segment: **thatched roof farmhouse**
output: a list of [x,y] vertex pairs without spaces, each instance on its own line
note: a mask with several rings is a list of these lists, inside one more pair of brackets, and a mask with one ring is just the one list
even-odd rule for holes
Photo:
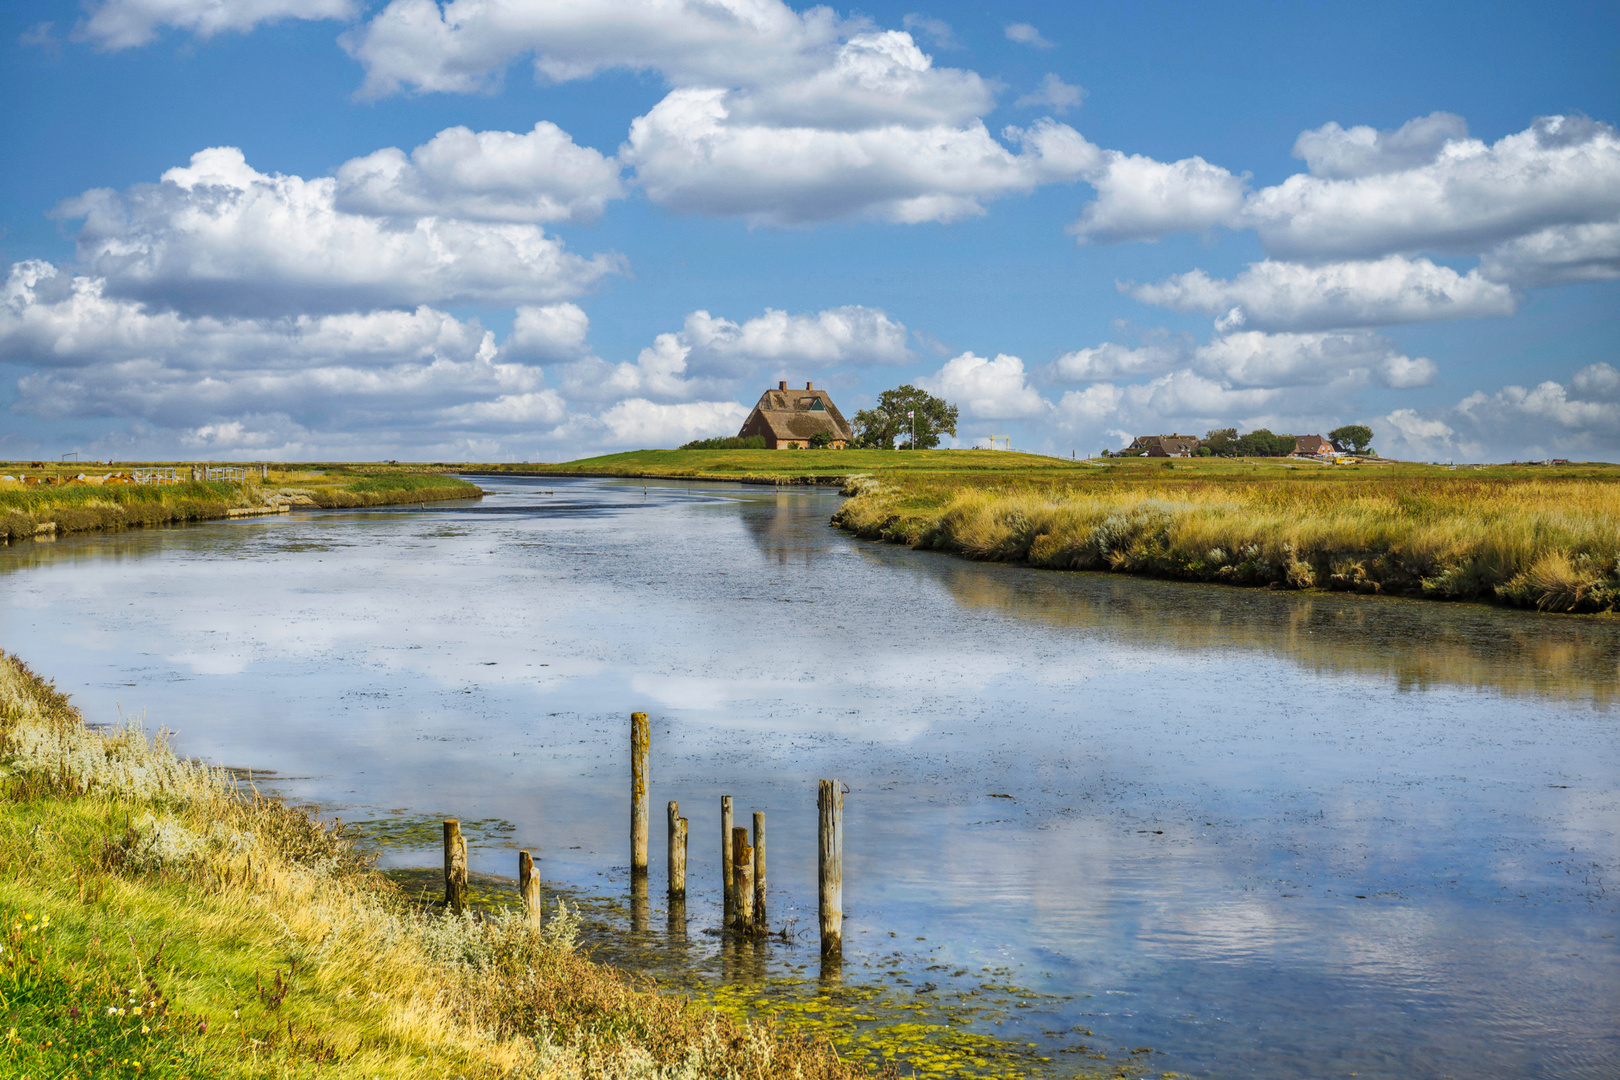
[[739,437],[762,436],[770,449],[808,448],[817,432],[827,433],[830,448],[843,449],[852,438],[851,428],[826,391],[817,391],[808,381],[804,390],[789,390],[786,381],[781,381],[776,389],[765,391],[739,431]]

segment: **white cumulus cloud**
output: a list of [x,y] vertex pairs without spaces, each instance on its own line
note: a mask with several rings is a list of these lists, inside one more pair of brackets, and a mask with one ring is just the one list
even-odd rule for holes
[[1409,388],[1428,384],[1438,375],[1438,367],[1428,358],[1406,356],[1388,339],[1367,332],[1321,333],[1265,333],[1257,331],[1243,331],[1218,336],[1196,350],[1195,365],[1205,372],[1240,386],[1280,387],[1330,384],[1350,375],[1369,376],[1392,388]]
[[1522,286],[1542,286],[1573,282],[1595,282],[1620,278],[1620,219],[1552,227],[1507,241],[1487,251],[1480,266],[1480,272],[1489,278]]
[[[1048,122],[991,135],[982,118],[995,107],[995,84],[970,71],[936,66],[907,30],[879,30],[864,19],[841,20],[825,7],[797,13],[775,0],[563,0],[530,6],[481,0],[395,0],[344,40],[368,72],[363,94],[380,95],[406,88],[464,92],[485,88],[518,56],[532,54],[541,79],[576,79],[614,68],[657,72],[673,86],[665,98],[633,123],[618,156],[650,199],[680,213],[741,217],[753,224],[804,225],[851,218],[874,218],[901,223],[949,222],[984,213],[984,203],[1050,183],[1073,182],[1094,166],[1098,151],[1070,128]],[[363,167],[390,194],[404,163],[400,151],[383,151]],[[1081,91],[1053,77],[1043,83],[1041,102],[1060,111],[1079,103]],[[937,36],[940,28],[913,18],[908,25]]]
[[1382,453],[1420,460],[1500,460],[1557,457],[1613,461],[1620,453],[1620,370],[1604,362],[1579,369],[1565,384],[1549,379],[1531,387],[1508,385],[1494,392],[1476,391],[1453,406],[1427,410],[1399,409],[1372,423]]
[[700,310],[688,315],[679,331],[662,333],[631,362],[612,363],[593,357],[562,367],[560,377],[573,397],[602,400],[629,397],[682,402],[734,392],[752,397],[750,379],[798,377],[805,370],[816,371],[832,367],[904,363],[914,357],[906,347],[907,327],[878,309],[853,305],[797,315],[774,309],[740,323]]
[[1305,161],[1311,175],[1333,179],[1348,179],[1401,171],[1430,164],[1437,160],[1447,143],[1467,138],[1466,120],[1454,114],[1437,112],[1408,122],[1398,129],[1380,131],[1364,124],[1345,129],[1335,122],[1299,134],[1294,147],[1294,156]]
[[214,425],[218,433],[247,415],[277,414],[309,429],[352,429],[441,423],[443,409],[544,389],[541,369],[504,360],[491,334],[476,323],[430,308],[265,319],[185,315],[106,295],[103,281],[87,277],[67,278],[46,262],[30,261],[13,265],[0,300],[0,353],[30,367],[18,382],[17,412],[47,417],[104,417],[137,419],[176,429]]
[[752,86],[804,74],[818,66],[816,55],[852,29],[823,6],[799,14],[778,0],[548,0],[544,3],[513,3],[490,0],[394,0],[341,40],[366,71],[363,96],[383,96],[410,86],[423,91],[472,92],[487,89],[516,58],[532,55],[537,78],[561,82],[615,69],[658,72],[676,86]]
[[656,403],[643,399],[630,399],[618,403],[601,414],[601,420],[616,445],[644,447],[673,447],[695,439],[735,435],[750,412],[749,408],[732,401],[702,401],[673,404]]
[[90,7],[88,17],[77,26],[74,36],[108,52],[148,44],[163,26],[183,30],[203,39],[227,32],[247,32],[262,24],[288,19],[310,20],[351,19],[362,10],[358,0],[105,0]]
[[528,359],[556,361],[579,359],[589,354],[588,338],[589,320],[585,312],[573,302],[540,306],[519,306],[515,311],[512,332],[503,346],[504,354]]
[[1098,151],[1070,127],[1049,121],[1003,132],[1018,148],[1016,153],[991,136],[980,119],[914,126],[922,117],[895,106],[881,124],[850,127],[792,124],[757,117],[767,109],[741,93],[719,89],[677,90],[632,124],[629,139],[620,154],[650,198],[676,211],[714,216],[739,216],[758,224],[802,225],[855,217],[873,217],[901,223],[947,222],[982,214],[984,201],[1028,191],[1043,183],[1074,181],[1093,165]]
[[1254,194],[1245,209],[1245,220],[1255,228],[1268,253],[1285,258],[1375,257],[1394,252],[1432,251],[1470,254],[1551,227],[1614,220],[1620,216],[1620,137],[1612,126],[1573,115],[1538,118],[1528,129],[1491,143],[1456,137],[1443,143],[1432,160],[1401,170],[1346,177],[1298,174]]
[[1600,280],[1616,276],[1615,228],[1620,227],[1620,136],[1611,125],[1577,116],[1541,117],[1524,130],[1490,144],[1468,137],[1460,117],[1436,113],[1391,132],[1329,124],[1301,135],[1295,151],[1311,169],[1250,194],[1243,178],[1197,157],[1171,163],[1106,150],[1102,167],[1086,177],[1098,190],[1071,229],[1082,241],[1155,240],[1176,232],[1206,232],[1215,226],[1255,230],[1266,252],[1276,260],[1308,263],[1382,258],[1424,252],[1486,256],[1482,275],[1505,283],[1540,284],[1566,280]]
[[702,370],[722,373],[753,374],[759,363],[784,374],[801,368],[820,369],[837,365],[898,364],[914,359],[906,345],[907,327],[881,310],[858,305],[850,305],[797,316],[774,308],[740,324],[700,310],[686,317],[683,336],[694,348],[696,365]]
[[1110,342],[1061,354],[1052,364],[1048,372],[1054,379],[1067,382],[1076,382],[1160,375],[1189,362],[1195,349],[1190,337],[1182,337],[1150,341],[1136,348]]
[[413,218],[434,215],[474,221],[529,222],[589,222],[599,217],[608,201],[625,196],[617,162],[591,148],[577,146],[569,135],[554,124],[542,120],[528,133],[497,131],[474,132],[464,126],[446,129],[408,155],[392,146],[344,163],[337,171],[336,209],[344,213]]
[[257,173],[234,146],[198,150],[186,167],[170,168],[156,185],[137,185],[122,193],[99,188],[62,203],[55,215],[85,221],[76,238],[80,263],[117,293],[194,312],[274,314],[443,303],[542,303],[578,295],[621,266],[616,256],[577,257],[535,225],[471,222],[426,216],[401,224],[336,209],[334,179]]
[[1111,150],[1102,152],[1099,163],[1085,177],[1097,191],[1097,198],[1083,208],[1080,218],[1069,229],[1082,242],[1154,241],[1176,232],[1205,232],[1218,226],[1239,227],[1246,189],[1246,180],[1197,156],[1170,163]]
[[1202,269],[1176,275],[1160,283],[1121,285],[1122,291],[1142,302],[1179,311],[1221,315],[1221,327],[1266,330],[1312,330],[1378,326],[1473,317],[1511,315],[1518,307],[1510,287],[1484,278],[1477,268],[1464,275],[1424,258],[1412,259],[1394,255],[1375,260],[1314,265],[1268,260],[1253,264],[1232,280],[1211,279]]
[[578,257],[535,225],[472,222],[429,216],[400,223],[337,209],[335,179],[259,174],[234,147],[215,147],[193,154],[190,165],[167,170],[158,184],[139,184],[123,193],[96,189],[60,205],[57,217],[85,219],[76,239],[79,260],[114,292],[186,310],[262,314],[444,303],[542,303],[578,295],[622,264],[616,256]]
[[947,361],[936,374],[917,379],[917,386],[958,406],[968,417],[988,419],[1016,419],[1037,417],[1047,412],[1052,406],[1028,383],[1022,359],[1002,353],[991,360],[966,352]]

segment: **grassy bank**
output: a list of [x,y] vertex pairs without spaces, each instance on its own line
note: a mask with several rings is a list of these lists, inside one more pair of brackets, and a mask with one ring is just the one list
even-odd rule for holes
[[1486,479],[1535,478],[1620,480],[1620,468],[1603,464],[1569,463],[1556,466],[1442,466],[1379,460],[1351,466],[1327,466],[1316,462],[1281,459],[1145,459],[1077,460],[1016,452],[981,450],[882,451],[874,450],[641,450],[549,464],[484,464],[459,466],[459,471],[475,474],[643,478],[647,479],[841,483],[846,476],[867,475],[897,480],[922,479],[978,484],[1083,484],[1194,477],[1245,481],[1253,479],[1284,478],[1329,482],[1372,475],[1381,478]]
[[0,1075],[39,1077],[535,1077],[670,1080],[715,1076],[776,1080],[853,1080],[859,1074],[829,1050],[653,991],[581,957],[572,946],[578,923],[561,910],[541,929],[509,913],[484,922],[412,907],[389,880],[371,871],[343,833],[293,808],[243,792],[226,774],[185,762],[135,730],[89,730],[67,699],[0,652],[0,911],[5,939],[0,968]]
[[1088,466],[1063,459],[989,451],[961,450],[928,450],[904,453],[878,450],[805,450],[644,450],[600,456],[561,464],[492,464],[466,467],[467,471],[504,475],[582,476],[729,481],[756,480],[838,484],[851,474],[919,473],[971,477],[992,477],[1034,474],[1066,475],[1091,470]]
[[[105,529],[114,529],[220,519],[245,513],[270,512],[280,508],[346,508],[415,503],[473,497],[481,493],[477,486],[448,475],[397,470],[378,471],[338,468],[330,469],[272,470],[267,478],[251,472],[243,481],[196,481],[167,485],[108,482],[0,483],[0,541]],[[8,475],[67,480],[66,472],[0,467]],[[85,474],[101,480],[108,469]]]
[[1332,467],[1263,463],[1137,463],[1100,468],[1083,480],[1034,473],[982,483],[958,476],[912,473],[852,479],[835,523],[857,535],[989,560],[1276,588],[1347,590],[1452,599],[1486,600],[1559,612],[1613,611],[1620,607],[1620,471],[1611,466],[1573,466],[1559,472],[1511,467],[1455,471],[1430,466]]

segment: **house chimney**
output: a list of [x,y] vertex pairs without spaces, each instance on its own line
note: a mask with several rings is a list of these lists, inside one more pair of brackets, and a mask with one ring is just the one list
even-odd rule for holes
[[814,387],[812,382],[807,382],[806,387],[807,391],[813,391]]
[[779,390],[785,391],[786,387],[786,382],[786,380],[779,381]]

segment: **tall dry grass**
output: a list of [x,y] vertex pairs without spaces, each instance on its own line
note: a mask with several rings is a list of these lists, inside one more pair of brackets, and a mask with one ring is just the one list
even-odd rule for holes
[[855,533],[985,559],[1057,569],[1084,569],[1284,588],[1321,588],[1491,600],[1555,611],[1602,611],[1620,607],[1620,488],[1600,481],[1537,481],[1387,480],[1250,484],[1199,482],[1002,490],[914,485],[906,492],[867,481],[857,485],[834,521]]

